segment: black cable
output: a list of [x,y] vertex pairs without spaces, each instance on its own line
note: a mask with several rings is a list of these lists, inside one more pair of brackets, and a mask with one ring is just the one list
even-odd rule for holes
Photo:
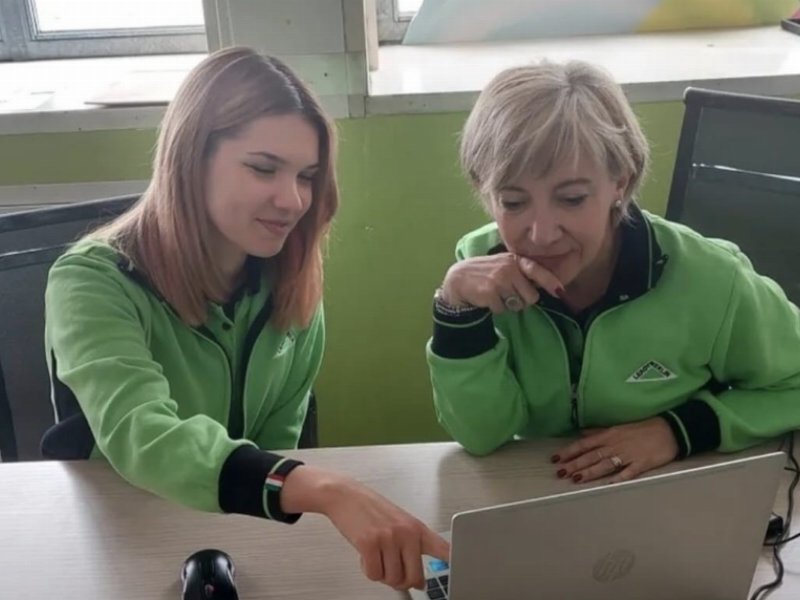
[[766,542],[763,546],[770,547],[777,546],[781,546],[798,538],[800,538],[800,532],[780,541],[770,542]]
[[794,508],[794,491],[800,481],[800,466],[794,455],[794,432],[788,435],[788,445],[787,454],[792,466],[784,469],[794,473],[792,480],[788,488],[787,515],[784,521],[784,530],[776,541],[763,543],[765,547],[772,547],[773,553],[773,560],[776,576],[772,581],[757,588],[751,596],[749,600],[759,600],[759,597],[765,598],[773,591],[782,584],[785,568],[779,553],[785,544],[800,537],[800,533],[790,536],[790,530]]
[[800,537],[800,533],[789,535],[794,503],[794,491],[800,481],[800,466],[794,455],[794,436],[790,434],[789,442],[788,457],[793,466],[784,469],[795,474],[788,489],[787,514],[787,519],[785,520],[783,533],[782,537],[774,542],[765,542],[764,546],[771,547],[782,546],[791,541]]

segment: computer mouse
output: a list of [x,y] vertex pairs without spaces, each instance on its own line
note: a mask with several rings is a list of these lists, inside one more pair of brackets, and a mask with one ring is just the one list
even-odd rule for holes
[[181,578],[183,585],[182,600],[238,600],[238,594],[234,582],[234,565],[229,555],[222,551],[214,549],[204,549],[193,554],[186,559],[181,572]]

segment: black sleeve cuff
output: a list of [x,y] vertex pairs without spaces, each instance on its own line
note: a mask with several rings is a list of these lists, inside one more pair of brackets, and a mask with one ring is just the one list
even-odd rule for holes
[[222,510],[227,513],[237,513],[266,518],[286,523],[294,523],[300,518],[301,514],[286,514],[281,509],[280,495],[285,477],[295,468],[303,463],[261,450],[253,446],[245,445],[233,451],[226,460],[220,473],[219,486],[219,503]]
[[433,337],[431,345],[432,350],[435,354],[444,358],[461,359],[479,355],[493,348],[497,342],[498,338],[494,328],[494,323],[488,308],[477,308],[455,315],[446,314],[437,310],[434,305],[434,316]]
[[660,415],[667,421],[674,435],[679,447],[678,459],[682,459],[694,454],[714,450],[719,447],[721,440],[720,426],[718,417],[709,404],[701,400],[694,399]]

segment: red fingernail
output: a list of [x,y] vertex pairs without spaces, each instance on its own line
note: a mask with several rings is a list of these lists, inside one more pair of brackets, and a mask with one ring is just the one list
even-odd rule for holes
[[565,294],[565,290],[563,287],[559,286],[560,287],[557,287],[555,291],[558,298],[563,299],[563,298]]
[[559,478],[563,478],[566,476],[567,472],[565,469],[560,469],[557,473],[557,477]]
[[560,462],[561,459],[559,455],[557,454],[555,454],[551,456],[551,461],[552,463],[556,463]]
[[583,478],[582,474],[578,473],[579,474],[575,474],[572,478],[575,483],[579,483]]

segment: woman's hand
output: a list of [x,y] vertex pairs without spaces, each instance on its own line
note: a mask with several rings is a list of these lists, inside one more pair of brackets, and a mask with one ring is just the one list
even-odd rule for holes
[[453,306],[465,306],[486,307],[496,314],[509,310],[520,311],[538,302],[539,298],[538,288],[542,288],[555,297],[562,297],[565,289],[554,274],[532,260],[509,253],[501,253],[496,255],[476,257],[457,262],[450,267],[442,285],[442,300],[447,304]]
[[552,459],[557,465],[557,475],[561,478],[570,478],[577,483],[592,481],[602,477],[611,476],[609,484],[630,480],[646,472],[672,462],[677,457],[679,448],[668,422],[659,416],[644,421],[585,431],[583,437],[555,454]]
[[292,471],[286,479],[281,495],[282,509],[288,512],[318,512],[327,516],[343,536],[354,546],[361,556],[361,568],[369,579],[382,582],[398,590],[405,590],[412,586],[423,590],[425,583],[421,555],[426,554],[449,562],[450,546],[446,541],[426,527],[423,523],[369,488],[345,476],[308,466],[301,466]]

